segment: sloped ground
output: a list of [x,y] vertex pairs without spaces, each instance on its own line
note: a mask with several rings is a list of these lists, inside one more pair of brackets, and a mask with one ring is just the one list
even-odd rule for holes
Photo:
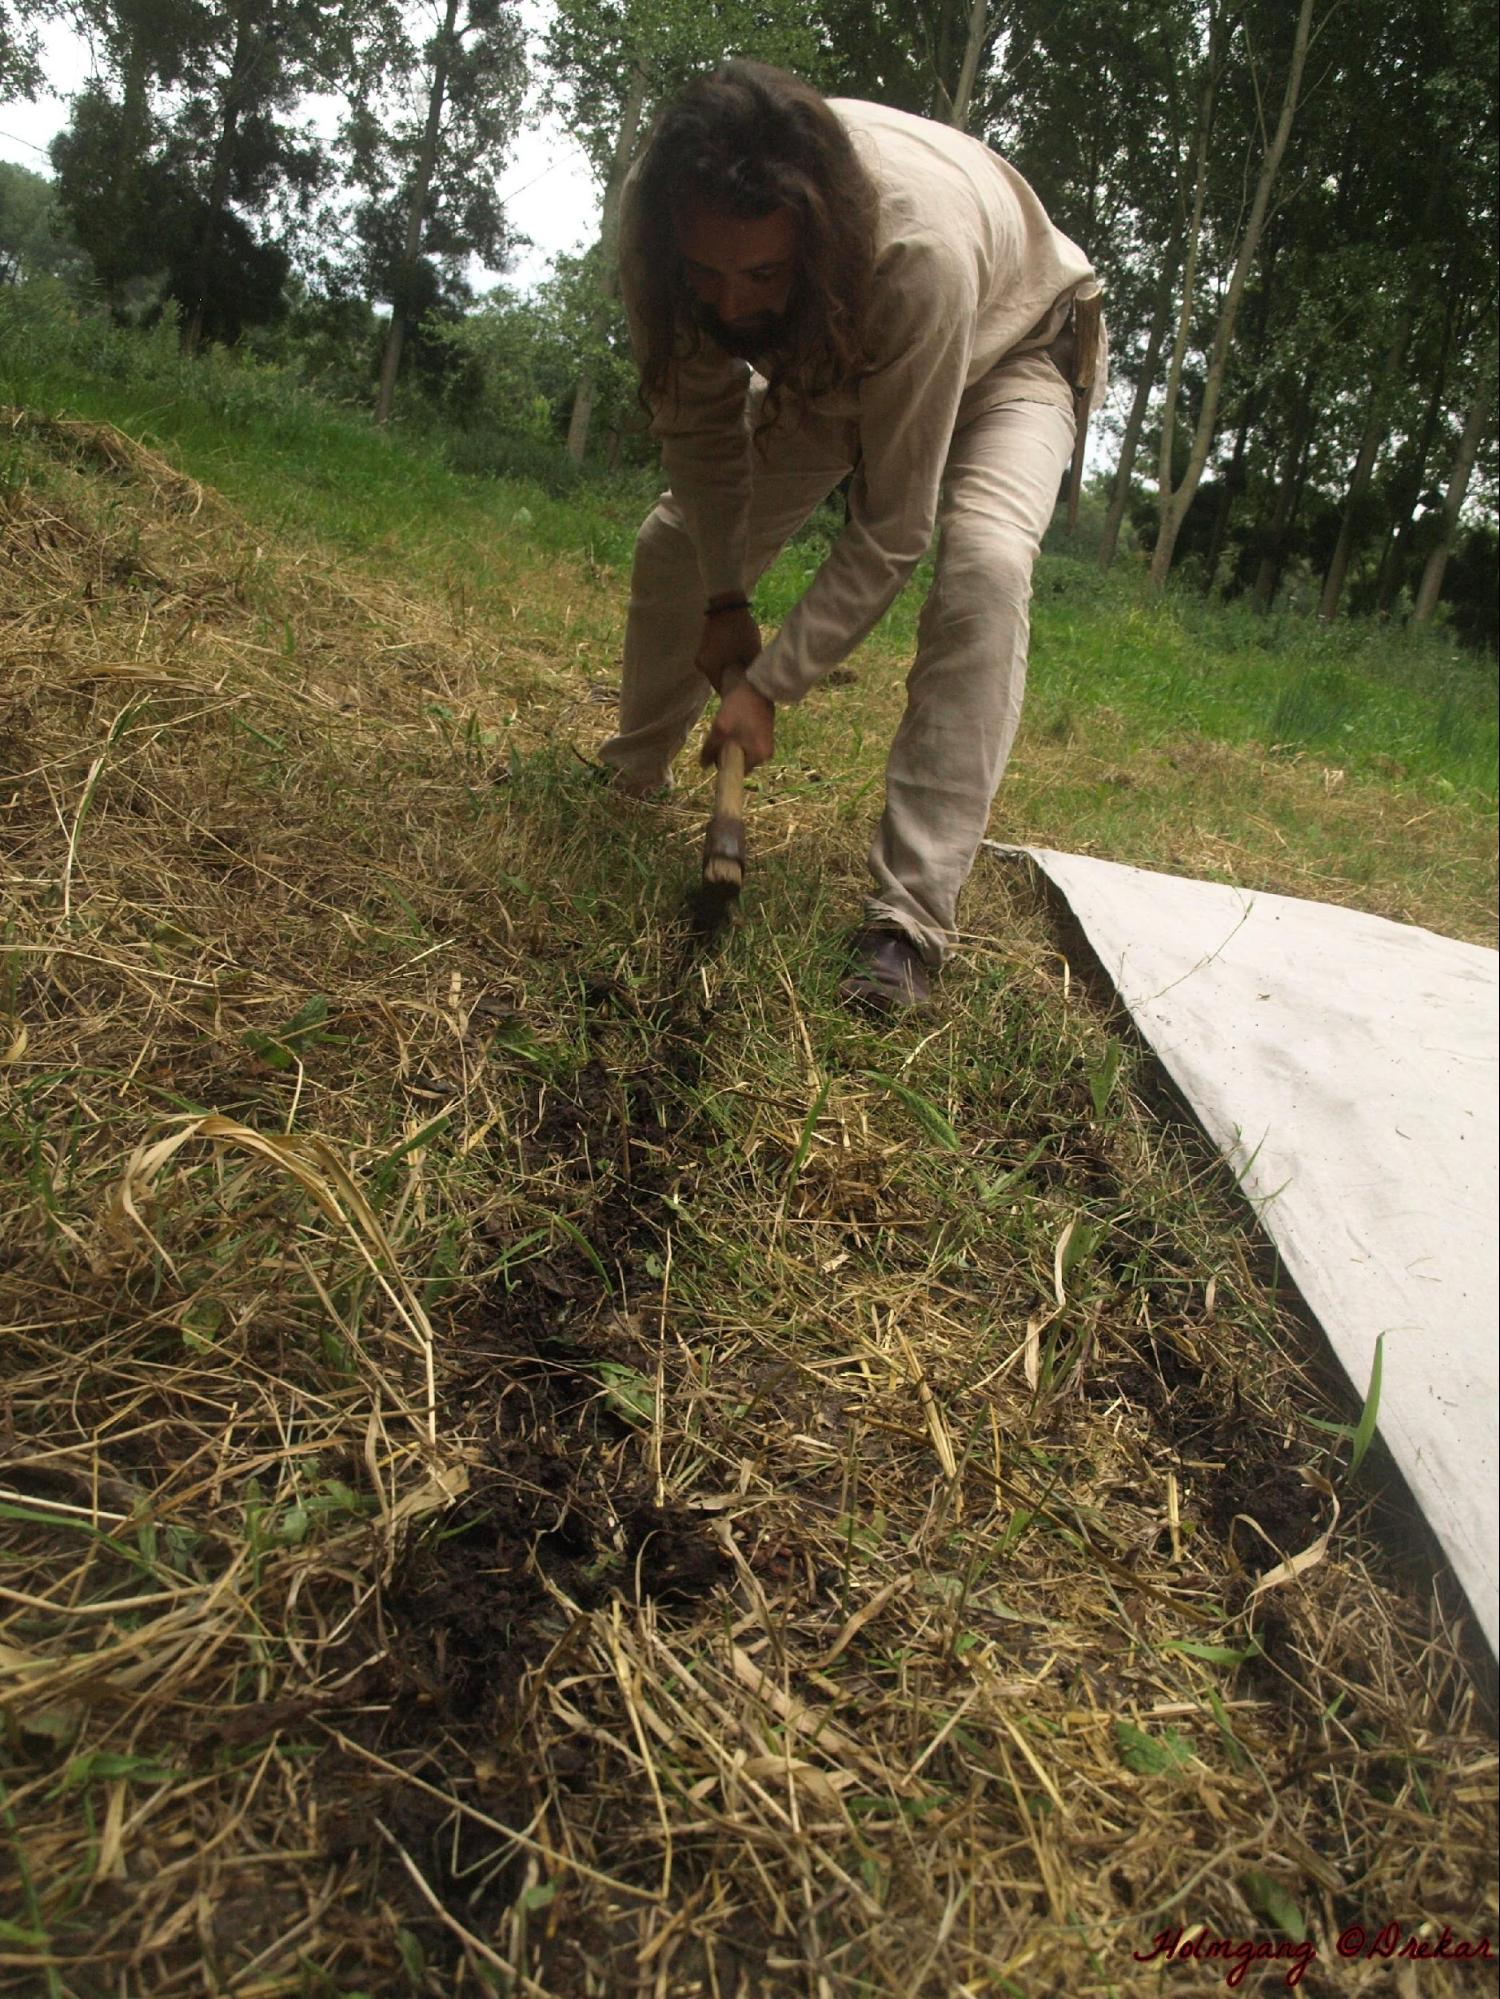
[[[605,793],[569,745],[598,735],[610,689],[541,613],[482,614],[280,545],[117,431],[12,415],[10,484],[0,495],[0,788],[8,850],[0,1063],[6,1385],[0,1487],[4,1827],[16,1861],[0,1907],[0,1988],[27,1994],[1039,1994],[1222,1990],[1237,1962],[1153,1959],[1161,1932],[1261,1953],[1237,1989],[1443,1994],[1490,1989],[1494,1970],[1439,1943],[1496,1936],[1495,1744],[1464,1674],[1455,1601],[1347,1471],[1354,1410],[1313,1374],[1217,1169],[1144,1096],[1132,1051],[1111,1040],[1022,882],[976,881],[964,964],[932,1021],[887,1033],[839,1013],[835,937],[856,896],[869,797],[811,767],[763,786],[749,921],[713,952],[682,921],[704,799],[636,809]],[[1424,1961],[1339,1951],[1392,1923],[1448,1954]]]

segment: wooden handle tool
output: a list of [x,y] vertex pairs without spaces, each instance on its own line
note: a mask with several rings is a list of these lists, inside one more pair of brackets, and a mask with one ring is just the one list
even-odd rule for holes
[[[702,875],[704,890],[725,901],[739,895],[744,881],[746,844],[744,819],[745,759],[741,745],[731,742],[722,745],[718,758],[714,808],[705,840]],[[727,669],[722,680],[721,698],[744,676],[736,669]]]

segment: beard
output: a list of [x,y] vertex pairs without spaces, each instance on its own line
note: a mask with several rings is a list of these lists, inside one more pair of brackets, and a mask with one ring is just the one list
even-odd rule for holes
[[749,321],[727,323],[710,307],[694,300],[692,314],[695,325],[723,351],[735,358],[756,364],[788,349],[793,323],[791,313],[764,313]]

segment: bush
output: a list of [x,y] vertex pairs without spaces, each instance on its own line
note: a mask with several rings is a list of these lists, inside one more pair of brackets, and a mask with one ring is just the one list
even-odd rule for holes
[[575,492],[585,476],[569,457],[563,443],[555,437],[522,430],[508,430],[483,422],[458,428],[446,425],[436,426],[431,434],[449,468],[464,477],[509,478],[531,481],[553,497]]

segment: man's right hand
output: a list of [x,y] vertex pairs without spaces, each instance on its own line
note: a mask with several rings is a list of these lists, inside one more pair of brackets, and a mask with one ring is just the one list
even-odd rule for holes
[[744,753],[746,771],[750,771],[769,761],[774,754],[774,705],[746,681],[737,678],[722,699],[701,751],[700,762],[707,767],[715,766],[725,743],[736,742]]
[[749,668],[762,650],[760,629],[752,612],[747,607],[704,616],[694,664],[717,692],[721,691],[723,674],[727,667]]

